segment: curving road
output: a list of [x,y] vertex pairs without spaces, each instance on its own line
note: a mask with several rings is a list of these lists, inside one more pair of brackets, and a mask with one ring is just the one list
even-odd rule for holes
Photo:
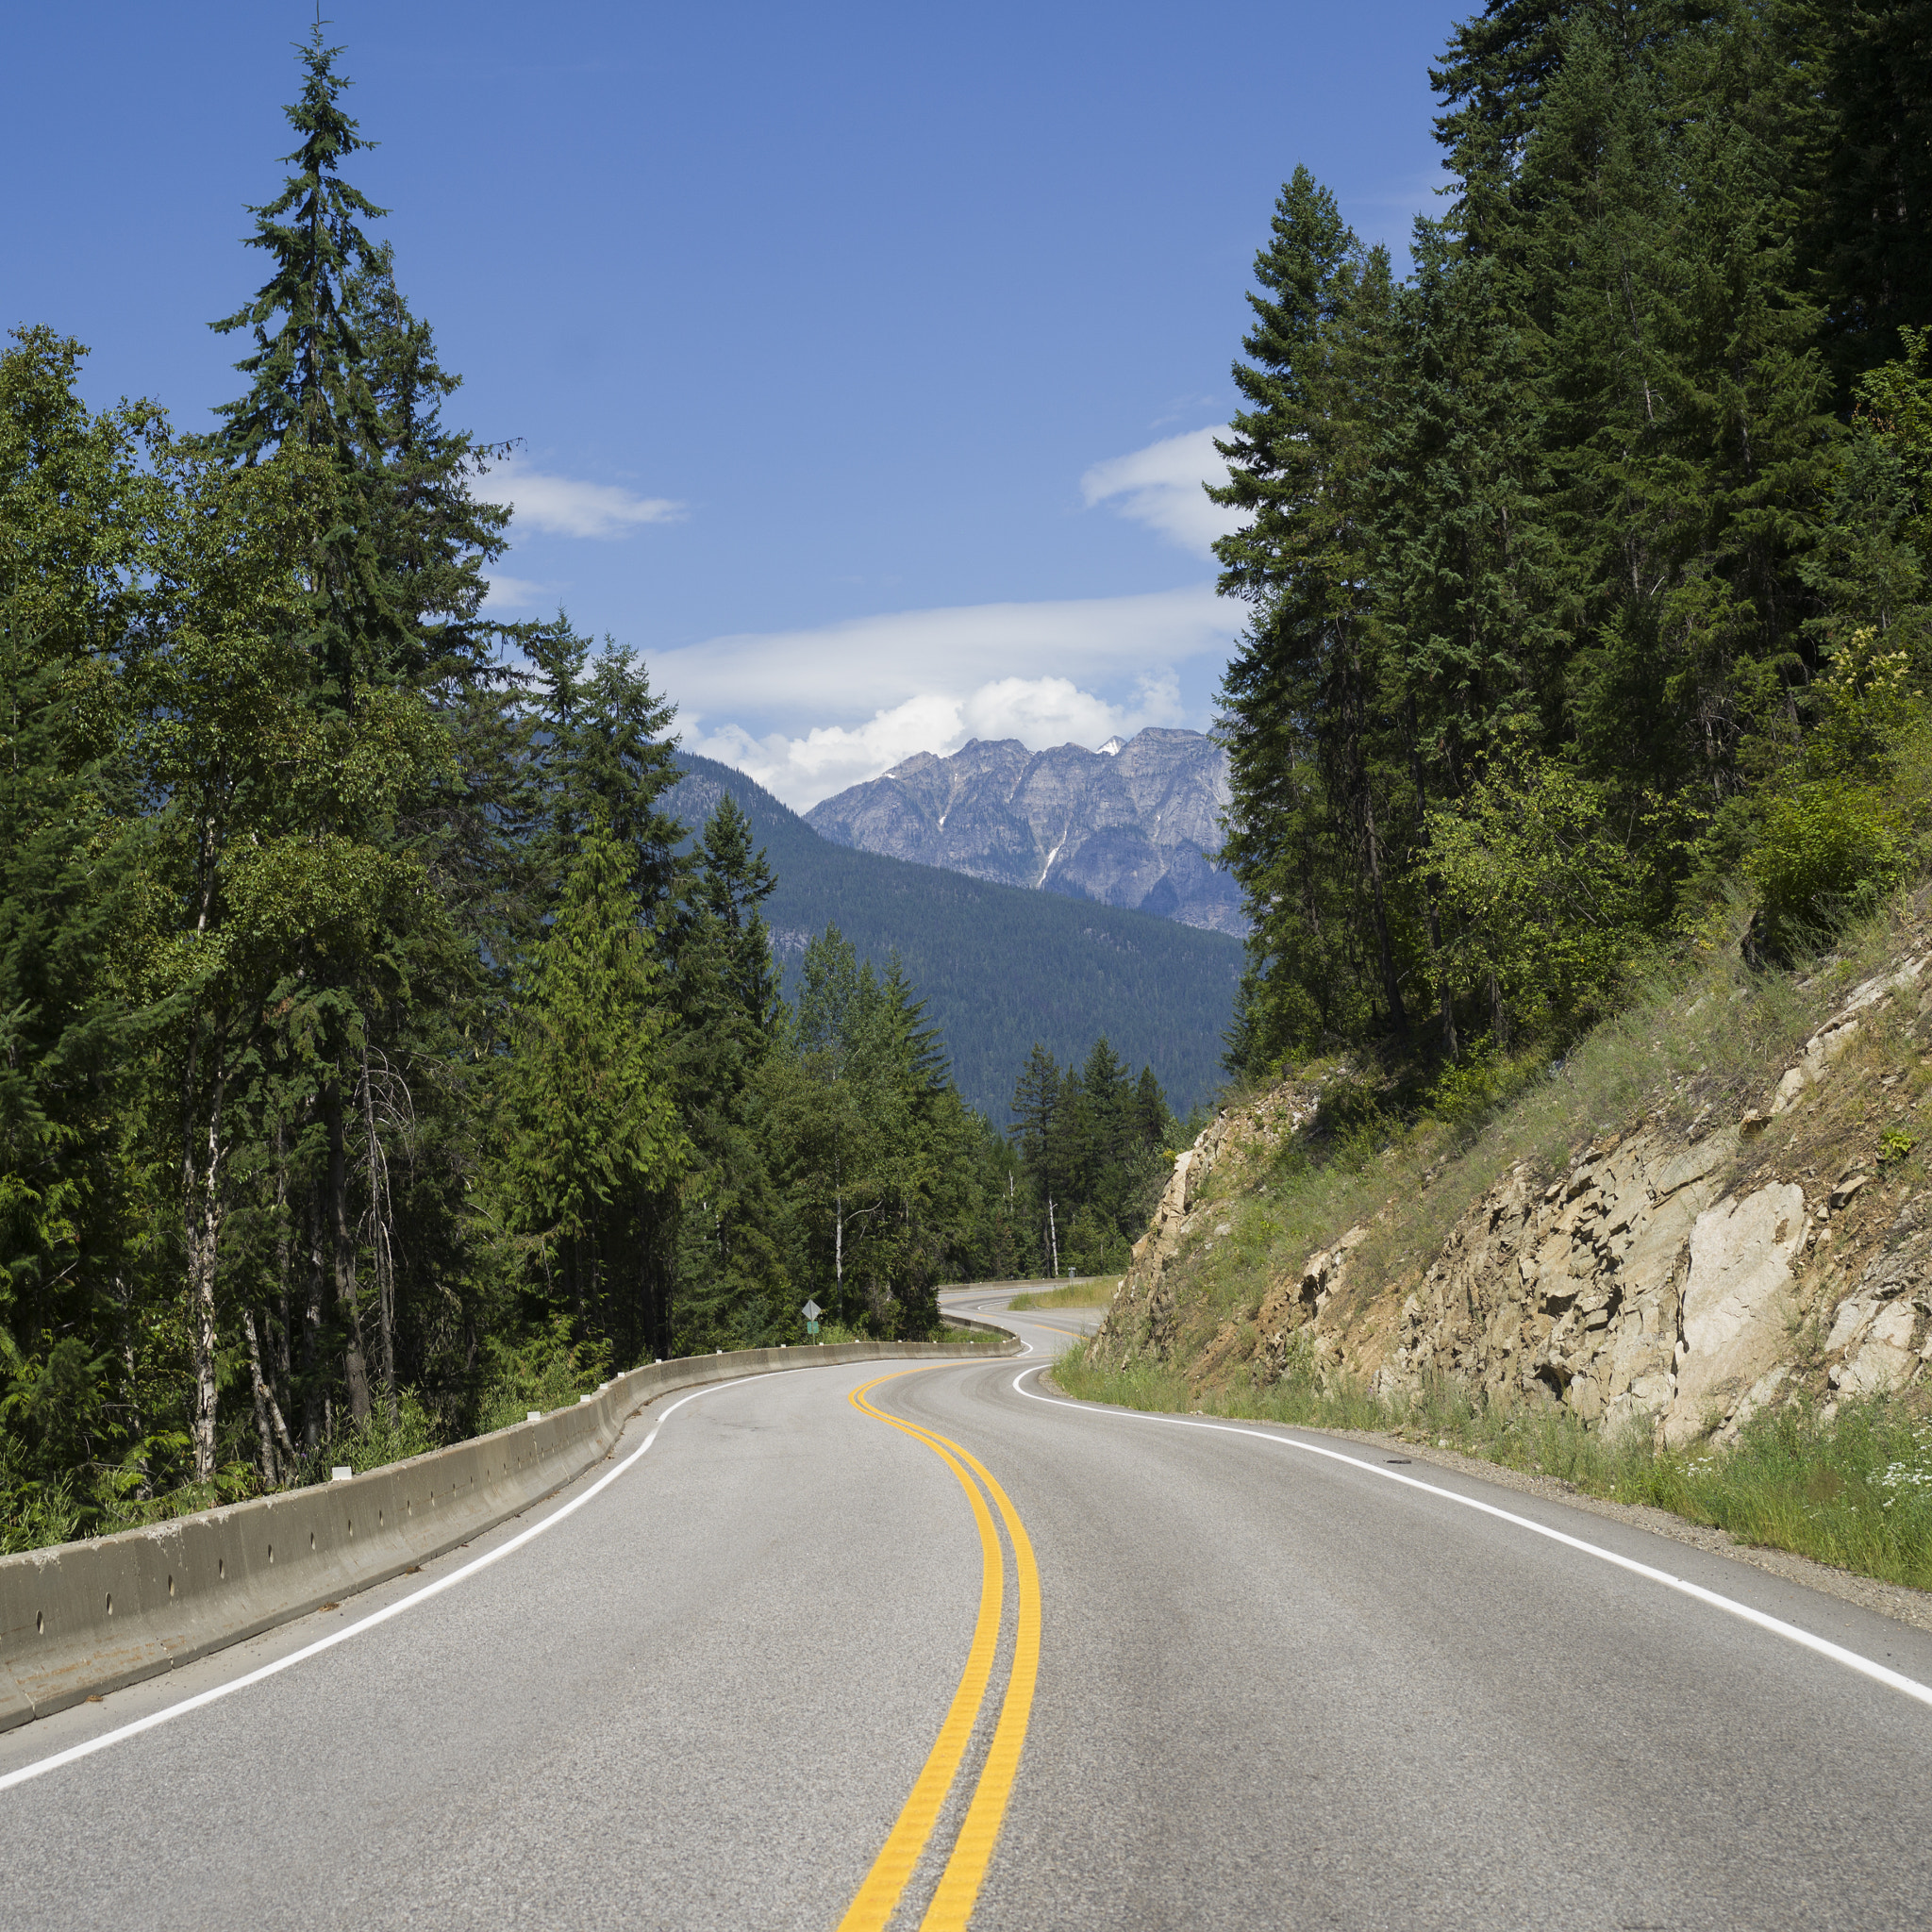
[[[1927,1921],[1932,1883],[1932,1638],[1758,1571],[1597,1517],[1307,1433],[1133,1415],[1058,1403],[1032,1359],[802,1371],[708,1390],[647,1409],[597,1477],[422,1572],[171,1674],[0,1737],[1,1916],[9,1926],[290,1926],[1010,1927],[1890,1926]],[[1091,1314],[1057,1309],[1009,1320],[1041,1357],[1093,1324]],[[1004,1299],[979,1290],[947,1296],[962,1311]]]

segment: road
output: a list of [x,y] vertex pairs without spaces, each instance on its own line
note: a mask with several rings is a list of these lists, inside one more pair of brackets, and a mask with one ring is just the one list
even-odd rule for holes
[[[422,1572],[171,1674],[0,1737],[1,1916],[9,1926],[242,1926],[1008,1927],[1871,1927],[1925,1924],[1932,1896],[1932,1638],[1752,1568],[1562,1507],[1311,1433],[1137,1416],[1051,1401],[1041,1362],[1094,1318],[1052,1309],[1009,1319],[1037,1353],[1021,1360],[808,1370],[718,1387],[644,1411],[587,1501],[580,1487]],[[311,1656],[307,1648],[407,1599],[401,1612]],[[947,1297],[960,1310],[1003,1299],[982,1290]],[[211,1701],[125,1736],[205,1691]]]

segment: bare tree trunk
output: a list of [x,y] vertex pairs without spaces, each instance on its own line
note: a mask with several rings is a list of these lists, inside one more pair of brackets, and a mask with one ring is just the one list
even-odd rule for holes
[[211,1090],[203,1108],[196,1106],[197,1052],[191,1044],[184,1076],[183,1221],[188,1330],[196,1400],[191,1428],[195,1481],[208,1482],[214,1474],[218,1418],[216,1273],[224,1207],[222,1168],[225,1150],[222,1139],[224,1091],[219,1038],[208,1053],[214,1066]]
[[394,1351],[394,1280],[391,1208],[387,1178],[387,1162],[378,1136],[367,1041],[361,1052],[360,1094],[365,1133],[373,1259],[377,1290],[377,1371],[389,1421],[393,1427],[399,1420]]
[[343,1358],[344,1378],[352,1418],[358,1424],[365,1422],[372,1410],[358,1297],[354,1234],[348,1212],[348,1160],[339,1084],[333,1076],[324,1084],[321,1100],[328,1141],[327,1212],[332,1253],[336,1305],[345,1325]]
[[290,1283],[291,1279],[292,1235],[289,1207],[283,1125],[278,1123],[275,1135],[276,1178],[276,1256],[277,1301],[269,1331],[268,1370],[272,1388],[290,1392],[292,1400]]
[[1407,1033],[1407,1019],[1397,974],[1382,871],[1379,835],[1366,741],[1366,697],[1362,691],[1355,641],[1351,632],[1344,645],[1341,700],[1345,738],[1342,772],[1360,841],[1362,862],[1369,880],[1380,973],[1391,1027],[1399,1035]]
[[[253,1307],[243,1309],[242,1322],[252,1373],[252,1388],[264,1481],[273,1488],[293,1473],[298,1460],[278,1403],[264,1375]],[[285,1465],[278,1457],[276,1445],[287,1459]]]
[[[1406,695],[1406,721],[1411,768],[1411,778],[1416,796],[1416,826],[1419,845],[1425,843],[1427,802],[1426,779],[1422,756],[1419,721],[1413,691]],[[1449,1059],[1456,1059],[1458,1050],[1452,992],[1445,975],[1439,984],[1439,1008],[1442,1047]],[[1426,894],[1428,936],[1432,967],[1439,968],[1441,950],[1441,935],[1438,896],[1432,889]]]
[[[133,1339],[130,1291],[125,1278],[117,1271],[114,1286],[115,1299],[121,1314],[121,1350],[126,1384],[130,1433],[138,1441],[145,1438]],[[141,1480],[136,1494],[144,1501],[152,1494],[152,1473],[148,1457],[143,1453],[138,1464]]]
[[309,1190],[309,1244],[308,1291],[304,1315],[303,1358],[305,1393],[304,1409],[305,1452],[311,1457],[317,1454],[326,1429],[325,1393],[320,1374],[325,1268],[321,1203],[312,1184]]
[[1381,974],[1392,1028],[1399,1034],[1407,1034],[1408,1024],[1396,969],[1380,860],[1379,839],[1366,769],[1362,774],[1362,814],[1366,865],[1370,880]]

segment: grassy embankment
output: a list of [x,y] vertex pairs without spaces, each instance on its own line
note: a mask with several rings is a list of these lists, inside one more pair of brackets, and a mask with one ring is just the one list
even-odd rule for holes
[[[1817,1389],[1822,1339],[1815,1319],[1792,1336],[1792,1355],[1813,1379],[1813,1394],[1752,1419],[1731,1449],[1658,1450],[1645,1434],[1608,1441],[1557,1407],[1476,1404],[1457,1386],[1430,1389],[1416,1402],[1379,1402],[1347,1379],[1304,1372],[1257,1387],[1241,1350],[1210,1346],[1254,1318],[1269,1284],[1359,1223],[1369,1231],[1350,1257],[1347,1296],[1401,1298],[1463,1212],[1520,1160],[1558,1174],[1596,1138],[1648,1119],[1683,1129],[1706,1108],[1714,1125],[1762,1106],[1794,1052],[1855,984],[1897,959],[1925,934],[1927,894],[1922,890],[1847,931],[1831,956],[1794,972],[1752,972],[1728,944],[1657,971],[1559,1063],[1496,1058],[1451,1076],[1401,1110],[1398,1096],[1360,1075],[1331,1076],[1316,1130],[1262,1166],[1215,1172],[1204,1195],[1229,1231],[1177,1260],[1179,1342],[1167,1358],[1105,1362],[1091,1350],[1063,1357],[1054,1374],[1070,1394],[1147,1409],[1189,1410],[1334,1428],[1387,1431],[1569,1481],[1588,1493],[1662,1507],[1755,1541],[1896,1582],[1932,1589],[1932,1429],[1924,1387],[1821,1413]],[[1746,1146],[1751,1173],[1802,1174],[1811,1195],[1856,1165],[1878,1174],[1870,1215],[1887,1214],[1927,1184],[1916,1108],[1932,1084],[1909,999],[1874,1014],[1825,1083]],[[1824,1314],[1849,1282],[1840,1280],[1821,1296]]]
[[1086,1278],[1055,1289],[1023,1292],[1013,1297],[1008,1304],[1009,1311],[1017,1312],[1039,1308],[1105,1307],[1110,1301],[1118,1276]]

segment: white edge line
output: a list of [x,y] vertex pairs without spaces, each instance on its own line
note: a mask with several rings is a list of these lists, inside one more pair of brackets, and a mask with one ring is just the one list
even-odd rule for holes
[[376,1626],[430,1599],[499,1560],[573,1514],[625,1472],[650,1449],[668,1416],[689,1402],[720,1390],[791,1371],[783,1370],[708,1384],[678,1398],[660,1410],[642,1441],[625,1460],[541,1520],[490,1551],[408,1595],[288,1655],[171,1706],[0,1776],[0,1792],[150,1730],[275,1675]]
[[1704,1587],[1508,1510],[1325,1446],[1274,1433],[1266,1427],[1206,1422],[1050,1397],[1020,1386],[1037,1368],[1024,1371],[1013,1381],[1014,1391],[1029,1399],[1088,1414],[1232,1434],[1341,1462],[1374,1475],[1457,1504],[1599,1559],[1733,1616],[1825,1657],[1932,1707],[1932,1688],[1833,1642]]

